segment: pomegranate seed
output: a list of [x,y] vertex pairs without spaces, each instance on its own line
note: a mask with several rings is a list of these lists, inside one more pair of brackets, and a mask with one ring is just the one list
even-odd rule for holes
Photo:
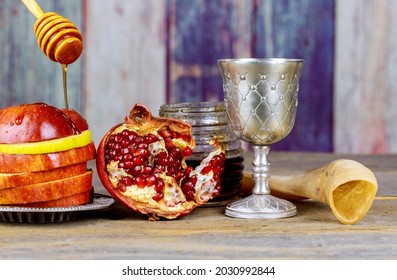
[[136,176],[140,174],[141,174],[142,168],[141,166],[135,166],[135,167],[130,169],[131,171],[131,175]]
[[123,148],[128,147],[128,146],[130,142],[129,140],[124,138],[123,140],[122,138],[121,145]]
[[142,173],[148,175],[152,173],[153,169],[151,166],[144,166],[142,170]]
[[162,165],[163,166],[167,166],[168,164],[168,160],[166,152],[161,152],[156,156],[158,164]]
[[188,165],[184,171],[186,177],[189,177],[190,173],[194,170],[193,167],[189,166]]
[[[126,169],[130,169],[134,167],[135,166],[133,162],[134,161],[127,160],[123,162],[121,162],[119,163],[119,167],[126,168]],[[123,166],[120,165],[124,164],[123,165]]]
[[161,165],[158,165],[154,166],[154,171],[152,172],[157,173],[161,173],[165,171],[166,169],[166,167]]
[[134,178],[134,183],[140,188],[144,188],[145,186],[145,177],[142,175],[138,175],[138,176]]
[[112,150],[110,153],[110,155],[113,159],[114,158],[117,156],[117,151],[116,150]]
[[122,136],[120,134],[116,134],[118,135],[115,135],[114,141],[117,143],[118,143],[122,140]]
[[137,134],[136,133],[131,131],[132,132],[128,135],[128,139],[131,141],[135,140],[137,136]]
[[130,136],[130,131],[128,129],[124,129],[121,133],[121,136],[124,138],[128,138],[129,134]]
[[133,155],[129,153],[128,153],[124,155],[123,156],[123,160],[132,160],[133,159]]
[[165,184],[163,180],[164,179],[158,179],[155,185],[154,190],[157,192],[162,192],[164,188]]
[[182,132],[182,134],[181,132],[179,136],[182,140],[187,141],[188,141],[190,137],[189,134],[188,134],[184,132]]
[[140,143],[139,142],[138,148],[143,149],[147,149],[148,148],[148,144],[144,142]]
[[180,157],[181,155],[180,149],[177,147],[172,147],[174,148],[170,149],[170,154],[174,156],[176,158]]
[[191,200],[195,199],[194,198],[194,194],[193,191],[189,191],[185,193],[185,195],[186,199]]
[[140,165],[144,163],[144,159],[143,158],[138,156],[134,156],[132,162],[134,166],[136,166]]
[[175,148],[175,146],[171,138],[169,137],[165,138],[164,137],[165,146],[167,150],[171,150],[174,146]]
[[144,138],[141,136],[137,135],[135,139],[135,144],[136,142],[139,146],[140,143],[144,142]]
[[120,143],[116,142],[114,146],[114,150],[118,151],[122,148],[121,147]]
[[154,142],[158,141],[158,140],[157,136],[154,135],[150,133],[151,134],[149,134],[145,136],[144,137],[145,143],[150,144]]
[[126,187],[124,183],[121,181],[120,180],[117,184],[117,188],[120,192],[124,192],[126,191]]
[[179,133],[172,131],[171,134],[171,138],[175,139],[178,138],[179,138]]
[[188,189],[193,189],[194,187],[194,185],[192,181],[189,180],[183,184],[183,188]]
[[196,175],[194,176],[189,178],[189,180],[193,182],[194,185],[196,185],[197,181],[197,176]]
[[171,155],[170,154],[167,158],[168,165],[170,166],[174,166],[176,162],[176,159]]
[[151,186],[156,184],[157,180],[158,180],[156,176],[152,174],[152,175],[147,176],[145,180],[147,186]]
[[131,186],[133,183],[133,181],[131,177],[125,177],[127,176],[123,177],[122,177],[121,181],[123,182],[125,186]]
[[201,170],[201,174],[208,174],[211,170],[212,172],[212,166],[208,165],[206,166]]
[[191,148],[189,147],[185,147],[183,151],[182,150],[182,155],[183,157],[187,157],[191,155],[193,152]]
[[122,161],[123,159],[123,155],[117,155],[115,158],[115,160]]
[[223,152],[222,154],[218,155],[215,156],[211,159],[210,164],[215,167],[216,166],[223,166],[225,159]]
[[188,177],[183,181],[182,186],[181,188],[186,198],[190,200],[194,198],[195,190],[195,188],[194,188],[197,182],[197,177],[195,176],[191,177]]
[[160,192],[157,193],[152,197],[154,201],[155,200],[157,202],[159,202],[163,197],[163,193],[158,193]]
[[177,174],[177,179],[178,181],[184,177],[185,177],[185,175],[184,171],[178,171]]
[[220,174],[221,173],[221,169],[222,169],[220,165],[216,165],[218,166],[214,166],[213,169],[214,174]]
[[168,129],[164,129],[159,131],[159,135],[164,138],[170,138],[171,136],[171,131],[168,130]]
[[147,158],[149,155],[149,151],[147,149],[143,148],[139,148],[132,154],[136,157]]
[[220,180],[220,175],[215,173],[213,176],[213,179],[216,181]]

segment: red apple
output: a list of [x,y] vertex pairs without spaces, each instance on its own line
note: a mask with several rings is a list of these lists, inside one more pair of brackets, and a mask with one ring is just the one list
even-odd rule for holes
[[92,171],[87,171],[85,174],[79,175],[57,180],[11,188],[0,190],[0,204],[6,205],[21,204],[59,199],[73,195],[85,192],[91,189],[92,175]]
[[93,187],[89,190],[81,193],[58,199],[45,201],[41,202],[27,203],[28,204],[19,205],[17,206],[32,207],[42,208],[55,207],[65,207],[76,206],[86,204],[91,202],[92,201],[93,191]]
[[56,153],[31,155],[29,154],[10,154],[0,153],[0,172],[3,173],[34,172],[48,170],[71,165],[78,163],[86,162],[95,158],[95,146],[92,141],[89,145],[79,148],[72,149]]
[[74,176],[85,173],[87,170],[87,162],[76,164],[43,171],[33,172],[11,173],[0,173],[0,189],[4,189],[38,183],[46,182],[69,177]]
[[43,103],[34,103],[15,106],[0,109],[0,204],[15,205],[35,205],[39,207],[53,207],[57,205],[63,206],[84,204],[90,201],[92,197],[92,171],[87,169],[87,161],[95,159],[96,154],[95,145],[91,140],[88,125],[84,118],[72,109],[59,109]]

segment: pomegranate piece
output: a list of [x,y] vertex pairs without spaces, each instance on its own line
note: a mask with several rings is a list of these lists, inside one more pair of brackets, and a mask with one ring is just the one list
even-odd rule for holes
[[178,120],[156,117],[142,104],[136,104],[122,123],[115,126],[106,133],[100,143],[97,152],[97,171],[102,183],[112,196],[126,206],[131,209],[148,215],[150,220],[156,220],[161,217],[172,219],[188,214],[196,207],[219,195],[221,185],[220,176],[224,169],[225,155],[223,148],[215,140],[210,143],[214,145],[214,150],[194,169],[186,164],[185,159],[192,154],[195,144],[190,125]]

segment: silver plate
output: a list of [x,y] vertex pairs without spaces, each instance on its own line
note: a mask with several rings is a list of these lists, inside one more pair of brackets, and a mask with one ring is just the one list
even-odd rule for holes
[[48,223],[63,222],[75,220],[80,212],[84,211],[97,210],[107,208],[116,202],[112,197],[100,194],[94,194],[93,201],[90,203],[83,205],[67,207],[63,207],[41,208],[32,207],[0,206],[0,221],[6,222],[35,223]]

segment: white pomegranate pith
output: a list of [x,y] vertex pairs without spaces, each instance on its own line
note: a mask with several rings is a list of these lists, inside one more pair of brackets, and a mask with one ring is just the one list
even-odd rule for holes
[[153,117],[144,110],[144,117],[134,115],[117,127],[108,135],[104,148],[105,170],[114,193],[122,197],[123,202],[135,210],[147,214],[152,218],[165,217],[170,219],[187,214],[194,208],[205,203],[210,199],[217,196],[220,191],[220,176],[223,171],[225,157],[224,150],[217,142],[213,141],[214,149],[195,169],[186,165],[185,159],[192,154],[195,143],[190,132],[190,126],[179,121]]

